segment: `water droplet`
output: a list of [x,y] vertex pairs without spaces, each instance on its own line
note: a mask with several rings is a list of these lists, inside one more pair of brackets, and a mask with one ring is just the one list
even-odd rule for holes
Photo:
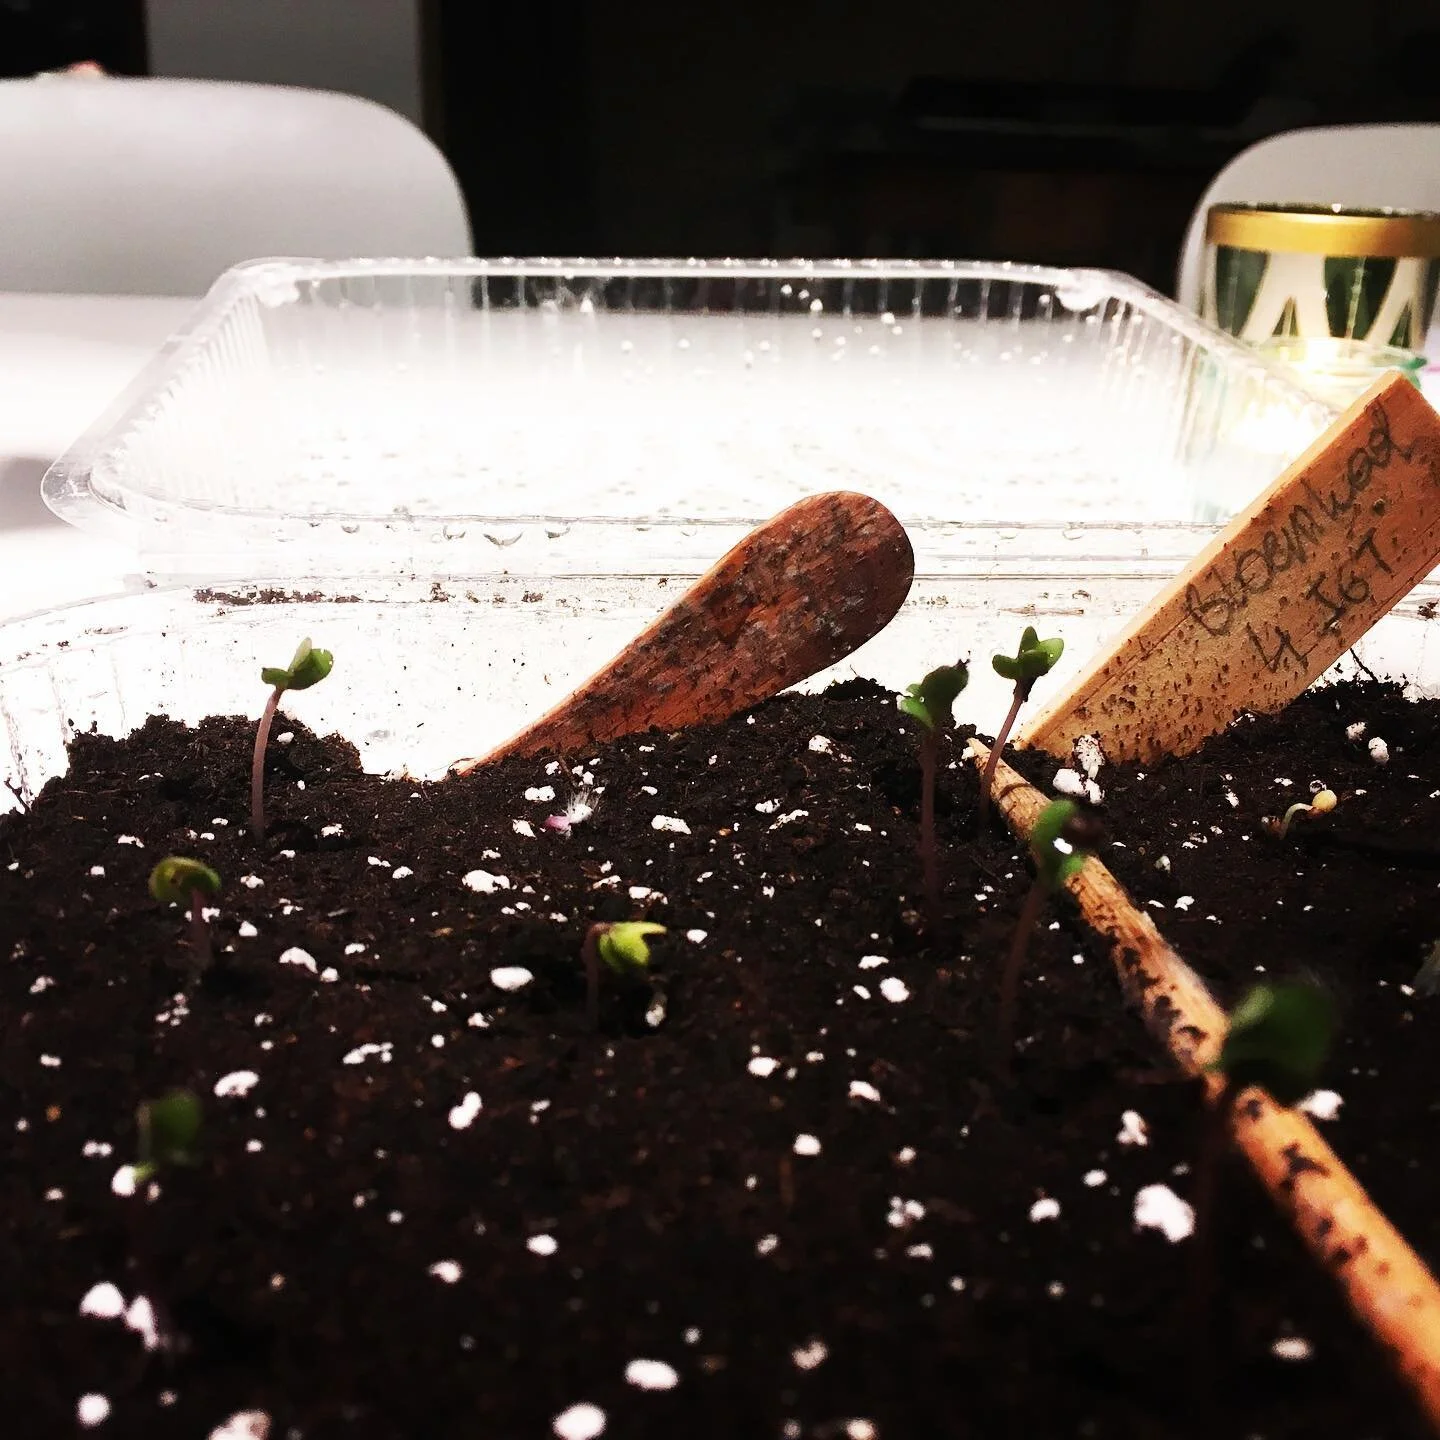
[[486,539],[495,546],[502,548],[506,548],[513,545],[519,541],[523,533],[521,528],[516,527],[512,529],[496,530],[487,530],[483,532]]
[[342,532],[348,534],[355,534],[359,533],[360,527],[358,523],[342,523],[341,528]]
[[447,523],[443,526],[442,533],[446,540],[452,540],[463,539],[467,533],[466,526],[453,523]]
[[568,522],[551,522],[545,526],[545,533],[548,539],[560,539],[569,533],[571,527]]

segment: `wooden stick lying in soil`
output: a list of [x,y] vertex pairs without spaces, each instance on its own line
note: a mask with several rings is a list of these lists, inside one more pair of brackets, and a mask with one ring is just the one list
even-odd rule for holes
[[[1434,1278],[1302,1113],[1278,1106],[1262,1089],[1245,1090],[1232,1109],[1234,1142],[1309,1249],[1340,1286],[1355,1314],[1380,1343],[1433,1426],[1440,1434],[1440,1290]],[[1120,882],[1095,858],[1066,884],[1088,924],[1112,943],[1112,954],[1126,997],[1139,1008],[1149,1029],[1186,1073],[1203,1078],[1208,1103],[1216,1105],[1224,1089],[1224,1077],[1202,1069],[1216,1055],[1226,1027],[1226,1016],[1199,977],[1165,941],[1147,915],[1135,907]],[[1002,759],[997,768],[995,802],[1018,837],[1027,837],[1047,799]],[[971,752],[978,768],[986,763],[987,748],[972,739]]]

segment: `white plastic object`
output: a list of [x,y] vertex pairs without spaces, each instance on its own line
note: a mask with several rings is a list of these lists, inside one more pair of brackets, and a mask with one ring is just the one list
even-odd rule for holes
[[1190,311],[1199,309],[1206,217],[1211,206],[1220,203],[1257,203],[1337,205],[1360,208],[1390,208],[1440,212],[1440,123],[1317,127],[1284,132],[1256,143],[1231,160],[1213,180],[1193,213],[1179,260],[1176,287],[1178,303]]
[[126,539],[155,577],[360,574],[697,574],[749,528],[804,495],[835,487],[865,490],[890,506],[911,531],[922,574],[1074,573],[1100,554],[1174,571],[1213,523],[1266,485],[1336,414],[1272,364],[1127,277],[1101,272],[962,262],[477,260],[470,262],[257,263],[228,273],[150,367],[46,475],[44,497],[61,518]]
[[334,92],[241,83],[55,75],[0,81],[0,188],[6,215],[0,230],[0,290],[201,296],[229,266],[264,256],[465,255],[472,248],[468,220],[458,185],[443,155],[411,121],[374,102]]

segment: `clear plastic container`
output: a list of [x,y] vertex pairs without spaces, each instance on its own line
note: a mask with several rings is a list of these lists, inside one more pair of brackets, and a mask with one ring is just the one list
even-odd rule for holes
[[905,262],[479,261],[257,262],[223,276],[190,323],[45,478],[45,498],[63,519],[127,539],[155,577],[432,573],[468,575],[695,574],[753,524],[817,489],[860,488],[887,502],[912,531],[922,574],[1087,573],[1098,563],[1174,565],[1312,440],[1336,413],[1274,366],[1137,283],[1115,274],[991,264]]
[[[259,712],[261,665],[282,663],[305,634],[337,655],[327,684],[290,699],[299,719],[352,737],[370,768],[432,774],[505,738],[609,659],[755,523],[817,489],[858,488],[884,499],[906,524],[918,555],[915,589],[890,628],[824,677],[864,674],[898,689],[944,659],[979,659],[957,713],[993,731],[1010,697],[983,657],[1012,645],[1026,622],[1067,640],[1058,686],[1212,534],[1215,521],[1267,485],[1336,413],[1255,354],[1123,276],[988,264],[740,262],[411,262],[257,263],[225,276],[189,325],[46,478],[46,498],[63,518],[127,537],[161,589],[69,608],[0,627],[1,777],[26,797],[64,767],[64,745],[77,728],[122,733],[160,711],[191,722],[209,713]],[[1394,651],[1414,674],[1425,670],[1422,592],[1374,637],[1374,665]],[[247,603],[267,588],[289,599]]]
[[[258,676],[262,664],[284,664],[304,635],[335,652],[335,670],[322,686],[286,698],[285,710],[318,731],[338,730],[356,743],[367,769],[437,775],[458,758],[483,752],[547,709],[630,640],[676,593],[660,576],[454,582],[362,578],[338,583],[324,596],[301,585],[299,598],[261,603],[250,589],[227,597],[179,586],[68,607],[0,627],[0,812],[66,768],[65,746],[78,730],[123,735],[157,712],[193,723],[211,713],[258,715],[267,692]],[[1025,622],[1067,639],[1067,651],[1051,683],[1058,685],[1153,592],[1154,581],[1139,574],[1059,581],[1002,577],[958,587],[942,579],[920,579],[891,627],[810,685],[859,673],[898,690],[938,663],[961,654],[975,657],[972,682],[956,713],[993,732],[1008,704],[1011,688],[992,673],[984,657],[1012,646]],[[1427,583],[1378,624],[1358,647],[1360,658],[1377,673],[1406,678],[1427,694],[1440,694],[1440,642],[1431,619],[1440,589]]]

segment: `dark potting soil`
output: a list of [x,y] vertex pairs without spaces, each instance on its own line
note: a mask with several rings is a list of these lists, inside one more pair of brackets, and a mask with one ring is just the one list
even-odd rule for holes
[[[948,741],[938,806],[946,895],[938,932],[924,927],[915,848],[916,738],[886,693],[854,682],[815,698],[781,698],[726,726],[629,739],[558,765],[511,760],[459,783],[422,784],[364,776],[350,747],[283,721],[268,761],[271,834],[259,845],[245,832],[250,724],[216,719],[193,731],[154,719],[124,742],[79,737],[70,773],[0,829],[0,996],[8,1032],[0,1057],[0,1357],[5,1435],[73,1435],[81,1396],[105,1437],[206,1437],[240,1411],[264,1411],[278,1437],[581,1437],[702,1437],[1175,1436],[1198,1428],[1183,1310],[1190,1245],[1135,1223],[1139,1195],[1169,1216],[1188,1192],[1199,1105],[1123,1006],[1107,959],[1064,912],[1045,919],[1029,958],[1013,1084],[994,1083],[995,980],[1029,871],[1006,836],[975,836],[975,778]],[[1106,771],[1112,862],[1229,999],[1254,971],[1312,966],[1342,987],[1348,1025],[1333,1077],[1346,1105],[1328,1132],[1416,1242],[1434,1253],[1435,1181],[1422,1165],[1436,1116],[1420,1071],[1425,1002],[1402,993],[1427,935],[1436,875],[1261,840],[1253,818],[1317,775],[1343,791],[1340,811],[1394,827],[1393,803],[1434,834],[1435,807],[1436,715],[1370,689],[1302,702],[1300,741],[1265,723],[1242,727],[1210,755],[1138,776]],[[1364,1439],[1424,1433],[1372,1348],[1237,1165],[1223,1197],[1206,1435]],[[135,1105],[175,1085],[195,1088],[207,1107],[199,1164],[165,1172],[153,1200],[112,1194],[116,1168],[135,1157]],[[592,920],[657,918],[656,992],[605,984],[600,1033],[587,1031],[580,942]],[[183,913],[148,898],[149,868],[166,853],[196,854],[223,874],[213,967],[189,976]],[[122,1321],[81,1315],[81,1299],[103,1282],[152,1298],[184,1343],[152,1353]],[[542,827],[588,773],[604,793],[569,837]],[[1344,737],[1342,723],[1363,717],[1391,744],[1387,768]]]
[[[1114,841],[1104,860],[1227,1007],[1261,976],[1310,972],[1328,986],[1338,1003],[1341,1030],[1325,1083],[1343,1096],[1342,1119],[1326,1133],[1376,1201],[1433,1268],[1440,1259],[1440,1174],[1430,1160],[1428,1147],[1440,1130],[1440,1107],[1430,1033],[1440,1022],[1440,994],[1428,995],[1413,982],[1440,936],[1440,706],[1407,702],[1399,686],[1369,682],[1314,689],[1276,717],[1248,717],[1191,757],[1104,771],[1104,815]],[[1333,790],[1340,802],[1328,816],[1297,817],[1287,840],[1275,839],[1261,823],[1322,787]],[[1017,763],[1036,783],[1049,784],[1057,767],[1029,755]]]

